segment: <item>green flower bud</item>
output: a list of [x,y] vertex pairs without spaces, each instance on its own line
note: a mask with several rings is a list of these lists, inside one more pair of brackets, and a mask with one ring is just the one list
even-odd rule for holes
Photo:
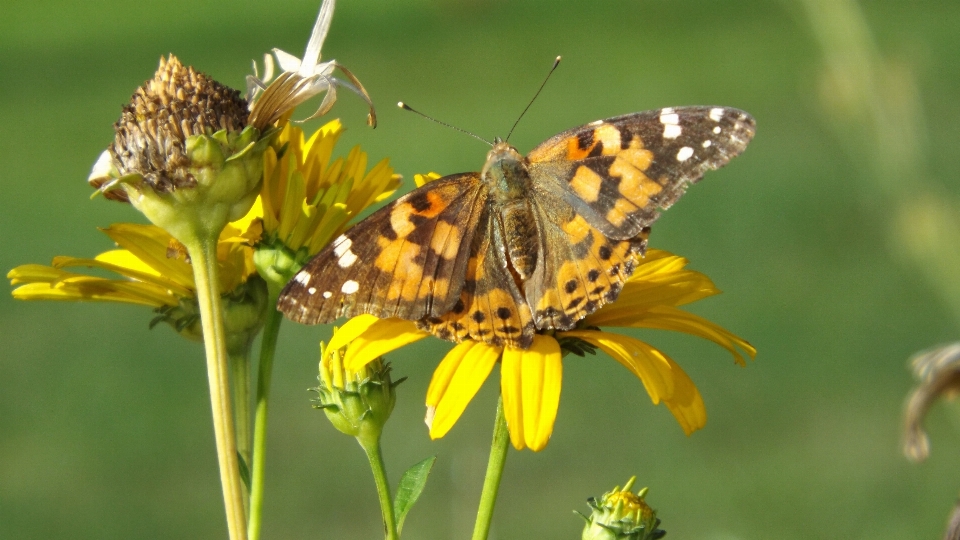
[[383,427],[393,410],[396,400],[395,388],[403,379],[396,382],[391,381],[389,363],[385,363],[379,358],[366,364],[358,373],[344,369],[343,360],[346,347],[338,350],[330,349],[321,341],[320,386],[314,390],[319,394],[314,407],[323,409],[328,419],[342,433],[356,437],[364,448],[378,443]]
[[658,528],[660,521],[656,516],[656,512],[645,503],[647,488],[643,488],[636,495],[630,491],[637,477],[633,476],[622,489],[617,487],[602,496],[599,501],[593,498],[588,499],[588,504],[592,510],[590,516],[581,515],[586,522],[582,536],[582,540],[656,540],[665,536],[666,532]]
[[252,275],[243,283],[230,292],[221,296],[223,308],[227,350],[232,354],[242,354],[249,350],[252,343],[263,327],[266,317],[268,302],[267,285],[258,275]]
[[189,67],[184,67],[173,55],[162,60],[155,76],[136,91],[115,126],[115,141],[95,165],[89,181],[109,198],[130,202],[156,225],[161,226],[181,242],[188,243],[199,235],[215,237],[229,221],[238,219],[247,213],[255,200],[262,180],[262,157],[273,131],[264,134],[247,124],[248,105],[238,92]]
[[303,248],[296,254],[274,235],[271,237],[262,239],[255,248],[253,258],[254,264],[261,277],[266,280],[269,286],[278,293],[294,276],[304,264],[300,252],[306,252]]
[[[267,301],[266,283],[255,274],[231,291],[220,296],[224,311],[224,327],[228,351],[240,353],[245,352],[261,329],[265,320]],[[150,323],[151,328],[160,323],[167,323],[182,336],[190,340],[201,342],[203,338],[199,310],[196,297],[182,299],[177,306],[164,306],[156,310],[157,315]]]

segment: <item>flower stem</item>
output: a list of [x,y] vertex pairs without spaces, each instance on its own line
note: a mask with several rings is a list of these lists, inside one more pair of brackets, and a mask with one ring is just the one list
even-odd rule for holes
[[398,540],[399,536],[397,532],[391,494],[380,447],[379,436],[374,438],[357,437],[368,458],[375,481],[382,513],[386,540]]
[[230,540],[244,540],[246,536],[246,522],[244,512],[242,483],[240,478],[235,429],[231,407],[229,375],[229,366],[223,321],[223,314],[219,291],[218,263],[216,255],[217,235],[206,235],[186,244],[192,263],[203,332],[214,430],[229,536]]
[[[228,354],[232,373],[230,378],[233,389],[233,402],[235,413],[235,423],[237,446],[237,451],[249,470],[251,462],[251,432],[250,387],[250,367],[249,346],[241,350],[229,350]],[[243,489],[244,509],[249,513],[249,490]]]
[[261,532],[265,474],[265,456],[269,398],[273,363],[282,317],[281,313],[275,309],[279,292],[270,287],[268,299],[267,318],[262,336],[257,385],[257,399],[254,434],[253,462],[251,466],[251,501],[248,536],[248,540],[259,540]]
[[486,540],[491,526],[493,512],[509,446],[509,435],[503,409],[502,396],[498,401],[493,437],[489,459],[472,540]]

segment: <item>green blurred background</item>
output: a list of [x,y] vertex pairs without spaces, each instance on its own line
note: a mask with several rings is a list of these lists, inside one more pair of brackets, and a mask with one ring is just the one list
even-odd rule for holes
[[[706,428],[686,438],[665,408],[652,406],[639,381],[606,356],[565,359],[563,396],[552,442],[542,453],[511,452],[495,515],[494,538],[578,538],[584,501],[637,474],[672,539],[937,538],[960,488],[960,424],[955,406],[935,408],[928,422],[933,435],[933,456],[921,466],[908,463],[898,450],[902,402],[912,383],[905,360],[916,351],[957,338],[958,308],[948,232],[927,218],[924,203],[948,209],[960,192],[960,2],[950,1],[743,1],[646,0],[613,2],[456,0],[341,0],[323,52],[356,72],[379,106],[380,128],[365,127],[363,103],[344,92],[334,111],[348,127],[339,152],[361,143],[375,161],[386,156],[409,181],[415,172],[478,170],[485,146],[393,107],[398,100],[488,138],[505,134],[559,53],[565,60],[511,139],[523,152],[563,129],[608,116],[667,106],[721,104],[743,108],[757,117],[758,134],[745,154],[695,188],[656,224],[650,244],[685,255],[726,293],[691,308],[753,342],[760,351],[756,361],[740,370],[723,350],[694,338],[652,331],[637,334],[671,354],[699,385],[710,415]],[[0,537],[13,539],[224,538],[225,532],[201,347],[163,327],[147,330],[151,314],[143,308],[92,304],[22,303],[0,294]],[[55,255],[92,256],[112,246],[95,227],[143,219],[132,208],[89,197],[86,174],[109,140],[121,106],[167,52],[238,88],[251,62],[274,46],[300,55],[318,8],[318,1],[201,3],[182,0],[90,3],[6,1],[0,21],[0,168],[6,203],[0,214],[0,269],[49,260]],[[337,433],[309,403],[316,376],[317,344],[330,330],[285,324],[274,379],[264,538],[378,538],[382,530],[371,476],[356,442]],[[391,477],[430,454],[439,456],[431,481],[405,527],[406,538],[468,538],[486,461],[498,385],[491,379],[447,438],[431,443],[422,422],[426,384],[446,346],[432,339],[393,356],[396,374],[409,376],[383,440]]]

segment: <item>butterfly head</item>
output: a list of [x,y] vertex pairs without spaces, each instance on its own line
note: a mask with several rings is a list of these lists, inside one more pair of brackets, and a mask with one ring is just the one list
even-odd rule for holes
[[485,164],[481,172],[481,176],[495,196],[501,197],[503,201],[520,198],[526,193],[529,182],[528,163],[525,157],[520,154],[515,147],[497,138],[495,143],[487,155]]

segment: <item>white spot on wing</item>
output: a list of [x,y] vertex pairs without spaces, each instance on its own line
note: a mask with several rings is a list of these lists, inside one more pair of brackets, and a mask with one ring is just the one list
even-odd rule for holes
[[675,125],[679,124],[679,118],[678,114],[674,113],[672,109],[663,109],[659,118],[661,123],[666,124],[671,124]]
[[338,257],[338,265],[342,268],[346,268],[352,265],[356,262],[357,258],[356,254],[351,251],[352,240],[342,235],[334,241],[334,255]]
[[326,291],[322,293],[323,298],[328,299],[332,297],[332,292],[328,291]]
[[690,147],[682,147],[678,152],[676,157],[678,161],[682,162],[687,160],[694,154],[694,150]]
[[311,275],[306,272],[301,272],[296,275],[294,279],[296,281],[304,286],[308,285],[311,279]]
[[313,287],[311,287],[308,289],[308,293],[312,295],[315,294],[317,289]]
[[337,257],[341,257],[345,253],[350,250],[353,241],[343,235],[342,235],[334,241],[334,253]]
[[664,127],[663,137],[667,139],[674,139],[681,135],[682,131],[681,125],[674,124],[665,124]]
[[359,289],[359,282],[352,280],[348,280],[342,285],[341,291],[345,294],[351,294],[356,293]]
[[707,140],[702,143],[702,147],[704,148],[708,148],[712,145],[712,141],[708,140]]
[[721,133],[721,128],[718,126],[717,126],[713,128],[713,133],[717,134]]
[[603,124],[604,121],[602,120],[596,120],[586,125],[591,126],[598,126],[602,124]]
[[358,258],[356,254],[349,250],[348,250],[338,259],[338,264],[341,268],[345,268],[349,267],[355,263]]
[[724,112],[724,108],[712,108],[709,113],[709,118],[714,121],[718,122],[722,119]]

